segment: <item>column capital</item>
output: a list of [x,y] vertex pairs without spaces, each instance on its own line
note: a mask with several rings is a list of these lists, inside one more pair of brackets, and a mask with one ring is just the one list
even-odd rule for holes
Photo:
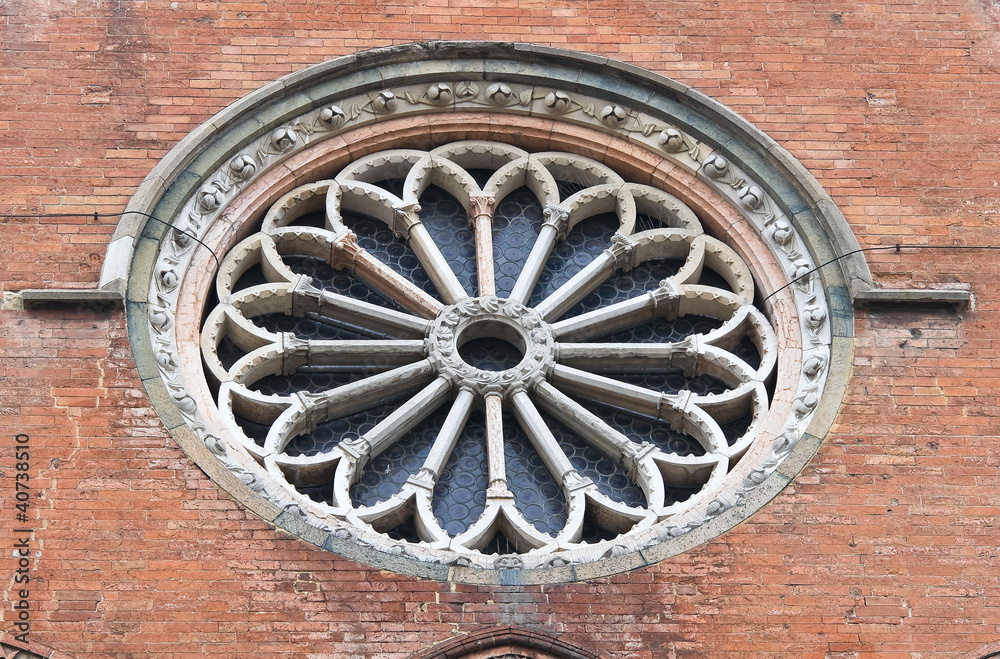
[[612,237],[610,247],[604,251],[614,259],[615,269],[629,271],[634,266],[633,259],[635,253],[636,243],[626,236],[616,232]]
[[346,269],[353,271],[357,264],[358,259],[365,250],[358,245],[357,236],[353,231],[346,231],[334,238],[331,259],[332,264],[335,269]]
[[496,201],[495,196],[491,195],[476,195],[470,197],[470,202],[469,213],[470,221],[474,224],[480,217],[492,218]]
[[570,211],[563,207],[556,205],[546,205],[543,209],[543,226],[550,226],[555,230],[556,236],[556,240],[560,242],[565,239],[569,229],[569,219]]
[[412,202],[412,203],[400,205],[393,208],[393,225],[391,229],[396,236],[404,239],[408,239],[414,226],[421,224],[419,216],[421,209],[420,203]]

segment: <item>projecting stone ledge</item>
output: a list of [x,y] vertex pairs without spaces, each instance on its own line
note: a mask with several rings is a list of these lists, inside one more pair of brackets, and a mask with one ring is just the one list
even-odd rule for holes
[[101,289],[25,289],[19,292],[24,309],[62,308],[70,306],[106,309],[112,308],[121,309],[124,305],[124,297],[120,291]]
[[951,306],[960,311],[970,307],[972,300],[971,290],[961,289],[872,289],[855,291],[853,298],[854,308],[866,308],[888,306]]

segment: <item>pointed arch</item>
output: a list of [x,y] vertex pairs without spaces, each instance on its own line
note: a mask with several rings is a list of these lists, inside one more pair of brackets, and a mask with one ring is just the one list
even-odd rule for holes
[[601,659],[601,655],[569,643],[558,637],[527,629],[510,626],[487,629],[452,638],[413,655],[411,659],[507,659],[512,657],[518,659]]

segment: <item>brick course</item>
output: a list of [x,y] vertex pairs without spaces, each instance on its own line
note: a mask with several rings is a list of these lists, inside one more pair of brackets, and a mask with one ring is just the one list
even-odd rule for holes
[[[33,498],[32,641],[77,657],[188,656],[400,658],[484,626],[515,626],[549,634],[609,658],[955,657],[1000,639],[998,394],[999,260],[994,251],[886,250],[866,255],[876,281],[885,288],[970,283],[976,299],[974,310],[911,309],[858,312],[853,375],[833,430],[812,462],[775,501],[721,538],[650,568],[582,584],[492,588],[430,582],[367,568],[314,548],[249,514],[216,487],[176,446],[153,412],[131,358],[123,314],[80,310],[19,310],[13,293],[23,288],[94,287],[116,217],[151,167],[189,131],[253,88],[314,63],[370,47],[430,39],[520,40],[606,55],[670,76],[723,102],[773,137],[806,165],[837,203],[863,245],[999,245],[1000,11],[988,0],[898,2],[868,5],[839,2],[668,2],[501,0],[494,2],[347,2],[324,8],[304,3],[89,2],[0,3],[0,214],[83,213],[85,217],[0,217],[0,289],[9,308],[0,312],[0,455],[5,481],[0,529],[12,528],[13,500],[6,488],[16,432],[30,435]],[[0,631],[13,632],[12,589],[6,588]],[[3,575],[15,564],[0,557]]]

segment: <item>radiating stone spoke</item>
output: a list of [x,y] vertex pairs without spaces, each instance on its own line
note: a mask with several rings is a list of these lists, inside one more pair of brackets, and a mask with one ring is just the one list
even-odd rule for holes
[[453,303],[470,296],[464,288],[425,228],[421,225],[411,232],[411,246],[440,293],[447,303]]
[[300,342],[305,344],[304,351],[300,348],[293,352],[286,352],[286,354],[304,354],[307,360],[305,366],[330,366],[354,368],[363,368],[405,365],[423,359],[426,355],[426,348],[424,342],[419,340],[348,340],[342,341],[311,340]]
[[471,197],[470,220],[474,226],[477,260],[477,273],[480,296],[491,296],[496,294],[495,273],[495,264],[493,254],[492,227],[492,220],[496,198],[488,194]]
[[425,360],[420,362],[394,369],[385,373],[379,374],[318,394],[300,393],[300,397],[309,408],[314,411],[322,410],[324,418],[337,418],[384,403],[409,390],[425,384],[434,374],[434,368]]
[[504,448],[502,413],[502,398],[498,395],[494,394],[485,396],[485,408],[487,439],[488,471],[489,482],[487,492],[487,499],[510,499],[514,497],[507,488]]
[[681,312],[680,305],[682,292],[671,279],[665,279],[654,289],[644,294],[579,315],[553,324],[553,331],[557,338],[563,341],[582,341],[612,334],[653,320],[659,317],[675,318]]
[[400,275],[394,270],[366,252],[358,257],[358,267],[355,271],[356,275],[386,297],[391,299],[404,308],[423,318],[432,318],[439,312],[443,305],[411,282]]
[[289,333],[282,333],[279,343],[267,345],[244,356],[231,367],[229,373],[231,380],[245,384],[251,384],[269,375],[290,376],[302,369],[310,369],[314,372],[321,371],[374,372],[412,363],[427,357],[424,341],[407,340],[387,341],[348,340],[302,340]]
[[676,430],[692,436],[709,452],[725,449],[726,441],[719,424],[693,402],[694,395],[689,392],[682,392],[678,395],[667,394],[565,366],[555,365],[551,381],[562,391],[641,415],[666,421]]
[[516,418],[526,433],[548,469],[558,482],[568,488],[570,480],[575,484],[583,480],[576,471],[553,435],[551,431],[524,389],[515,392],[512,397],[513,410]]
[[630,270],[634,264],[633,260],[636,244],[629,238],[616,232],[612,237],[610,245],[579,272],[539,304],[535,308],[547,322],[554,322],[587,296],[617,270]]
[[535,308],[547,322],[552,322],[559,318],[589,294],[613,274],[615,265],[614,257],[607,252],[599,255],[579,272],[536,306]]
[[549,383],[543,382],[536,387],[535,394],[541,407],[582,438],[614,461],[630,470],[634,470],[637,457],[653,448],[650,444],[644,448],[628,439],[625,435],[615,430],[599,417]]
[[684,396],[669,395],[656,391],[562,365],[556,365],[553,370],[552,381],[561,390],[649,417],[660,418],[666,409],[682,404]]
[[757,372],[729,351],[706,344],[696,334],[678,342],[641,344],[624,343],[559,343],[559,364],[588,371],[623,373],[644,373],[653,370],[680,370],[688,377],[709,375],[719,379],[729,387],[735,387],[748,382],[758,380]]
[[[446,303],[452,304],[469,296],[453,271],[424,225],[418,219],[410,218],[408,231],[409,243],[415,254],[442,297]],[[410,216],[416,216],[416,210],[401,211]]]
[[568,222],[569,213],[567,209],[557,206],[546,206],[543,210],[544,221],[540,229],[539,234],[510,295],[510,299],[523,303],[527,302],[538,281],[546,262],[549,258],[558,238],[564,237]]
[[361,437],[371,446],[367,452],[369,458],[376,456],[430,415],[447,399],[449,392],[449,384],[445,378],[439,377],[408,400],[400,404],[398,408]]
[[670,368],[690,353],[690,342],[676,342],[674,343],[653,343],[645,344],[623,343],[558,343],[559,354],[558,362],[564,365],[587,370],[626,372],[638,372],[651,368]]
[[427,485],[432,486],[437,480],[442,470],[453,450],[470,417],[475,396],[469,389],[462,389],[458,393],[446,418],[425,460],[419,477],[427,481]]
[[316,300],[314,311],[322,316],[401,338],[414,338],[423,337],[428,325],[427,321],[411,315],[334,293],[313,289],[307,292]]
[[656,312],[655,298],[650,295],[644,295],[627,300],[561,321],[553,325],[553,332],[559,341],[581,341],[611,334],[653,320]]
[[701,456],[666,453],[648,442],[638,444],[611,427],[600,417],[550,384],[544,382],[534,391],[540,406],[594,447],[628,469],[645,493],[647,506],[661,515],[674,514],[686,504],[675,504],[664,507],[665,487],[681,487],[706,486],[713,477],[716,481],[724,476],[728,462],[725,455],[708,453]]
[[442,303],[435,299],[364,249],[358,246],[356,236],[350,232],[345,232],[334,241],[333,260],[334,267],[347,269],[384,296],[420,317],[431,319],[444,307]]
[[281,450],[286,443],[298,435],[311,430],[327,420],[339,418],[383,404],[425,385],[435,377],[435,370],[427,360],[397,368],[387,372],[371,376],[318,394],[302,393],[296,394],[300,402],[281,415],[273,424],[266,440],[266,447],[269,452]]

